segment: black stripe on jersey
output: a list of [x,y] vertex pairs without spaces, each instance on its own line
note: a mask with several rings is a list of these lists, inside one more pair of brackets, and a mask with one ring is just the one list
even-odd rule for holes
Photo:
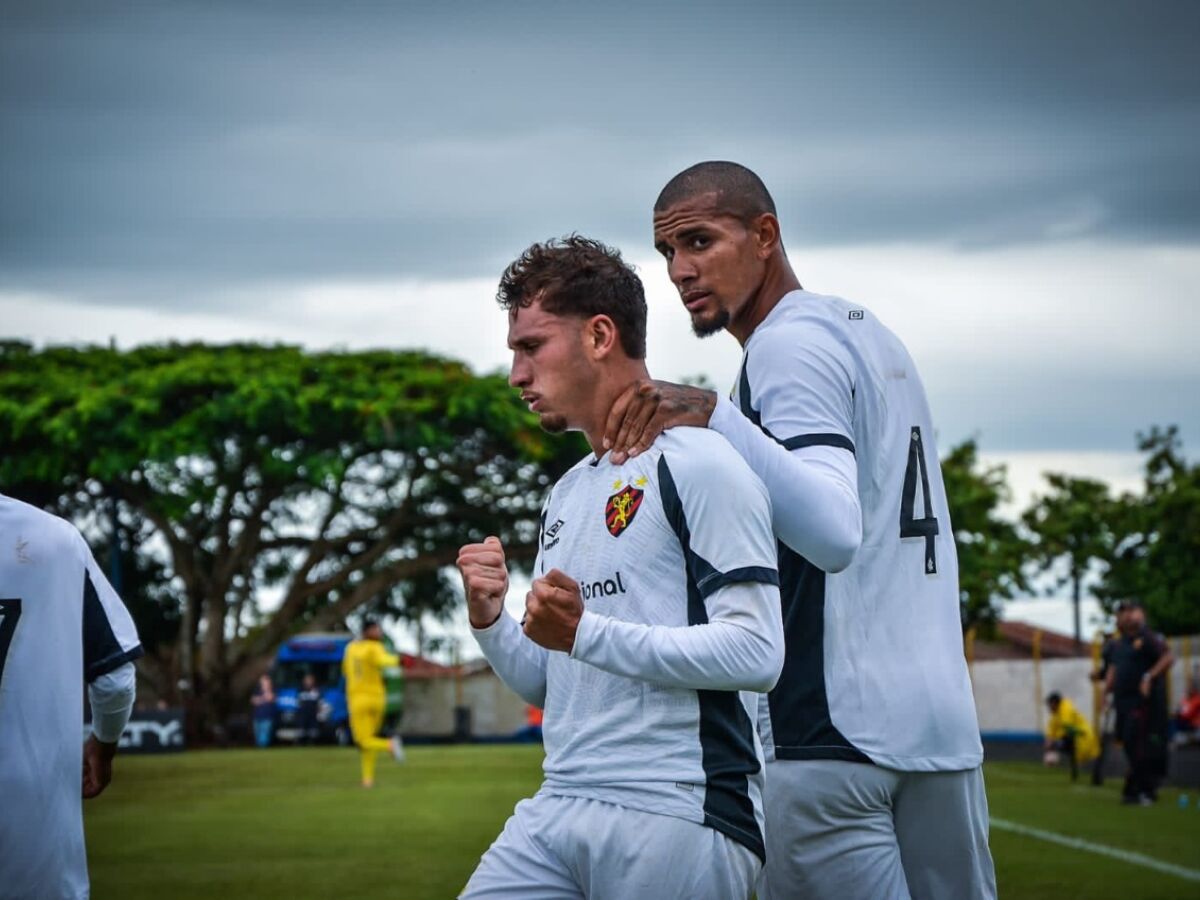
[[[697,690],[702,764],[706,779],[706,792],[704,805],[705,825],[734,839],[765,860],[765,845],[749,792],[749,777],[761,771],[754,747],[753,726],[737,691]],[[776,574],[770,570],[753,566],[723,574],[693,551],[690,545],[690,533],[682,503],[665,457],[661,455],[658,464],[658,481],[664,512],[680,543],[687,572],[689,625],[707,624],[708,618],[704,598],[719,586],[713,583],[736,572],[749,573],[759,577],[738,577],[738,581],[757,581]],[[706,592],[700,588],[701,582],[713,584]]]
[[847,450],[852,454],[855,454],[855,447],[852,441],[846,436],[835,433],[814,433],[812,434],[798,435],[780,442],[787,450],[816,446],[830,446]]
[[90,682],[143,655],[143,649],[140,644],[128,650],[123,649],[114,634],[89,573],[85,569],[82,627],[83,655],[85,681]]
[[836,433],[813,433],[795,436],[782,440],[763,425],[760,412],[753,407],[749,385],[748,363],[743,365],[739,378],[739,407],[742,413],[769,437],[790,451],[795,449],[816,446],[830,446],[847,450],[852,454],[856,453],[853,441],[844,435]]
[[[824,676],[824,641],[825,573],[782,542],[778,542],[779,578],[785,642],[785,661],[779,681],[768,697],[776,759],[834,759],[869,763],[870,759],[848,741],[832,723]],[[773,437],[761,424],[761,416],[753,408],[747,368],[744,364],[740,377],[739,396],[741,412],[767,434]],[[842,435],[831,435],[847,441]]]
[[743,567],[723,573],[713,570],[711,574],[699,581],[697,586],[703,597],[707,597],[720,588],[728,585],[746,582],[754,582],[775,585],[779,584],[778,572],[774,569],[763,567]]

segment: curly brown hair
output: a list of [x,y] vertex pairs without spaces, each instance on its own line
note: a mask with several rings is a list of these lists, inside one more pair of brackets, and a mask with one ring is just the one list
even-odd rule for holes
[[548,313],[586,318],[596,315],[608,315],[616,325],[624,353],[632,359],[645,359],[647,307],[642,283],[631,267],[624,262],[619,252],[598,241],[572,234],[561,238],[533,244],[507,267],[501,278],[496,297],[498,303],[504,310],[530,306],[536,299]]

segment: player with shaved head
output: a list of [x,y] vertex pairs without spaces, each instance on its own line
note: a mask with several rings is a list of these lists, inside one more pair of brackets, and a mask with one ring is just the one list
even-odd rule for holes
[[610,411],[604,441],[614,463],[637,458],[668,428],[704,426],[725,436],[768,487],[778,545],[786,653],[783,673],[764,706],[759,728],[767,755],[767,862],[758,895],[762,898],[986,898],[995,896],[979,730],[962,648],[957,561],[928,402],[917,369],[901,341],[863,306],[803,290],[784,250],[774,203],[759,176],[735,162],[704,162],[677,174],[662,191],[654,207],[654,239],[699,337],[727,330],[743,347],[743,362],[730,400],[700,388],[642,380],[627,389]]

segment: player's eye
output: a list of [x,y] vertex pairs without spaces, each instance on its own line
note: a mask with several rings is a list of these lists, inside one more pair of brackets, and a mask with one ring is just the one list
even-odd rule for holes
[[688,243],[689,248],[695,250],[701,250],[708,246],[710,242],[707,235],[695,235],[689,238]]

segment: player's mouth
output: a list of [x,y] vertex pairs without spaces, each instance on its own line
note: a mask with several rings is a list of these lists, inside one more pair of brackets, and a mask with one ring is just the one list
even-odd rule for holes
[[712,295],[707,291],[701,290],[691,290],[682,294],[682,299],[685,306],[689,312],[695,313]]
[[522,401],[527,403],[529,410],[534,412],[538,411],[541,399],[540,395],[522,393],[521,396]]

